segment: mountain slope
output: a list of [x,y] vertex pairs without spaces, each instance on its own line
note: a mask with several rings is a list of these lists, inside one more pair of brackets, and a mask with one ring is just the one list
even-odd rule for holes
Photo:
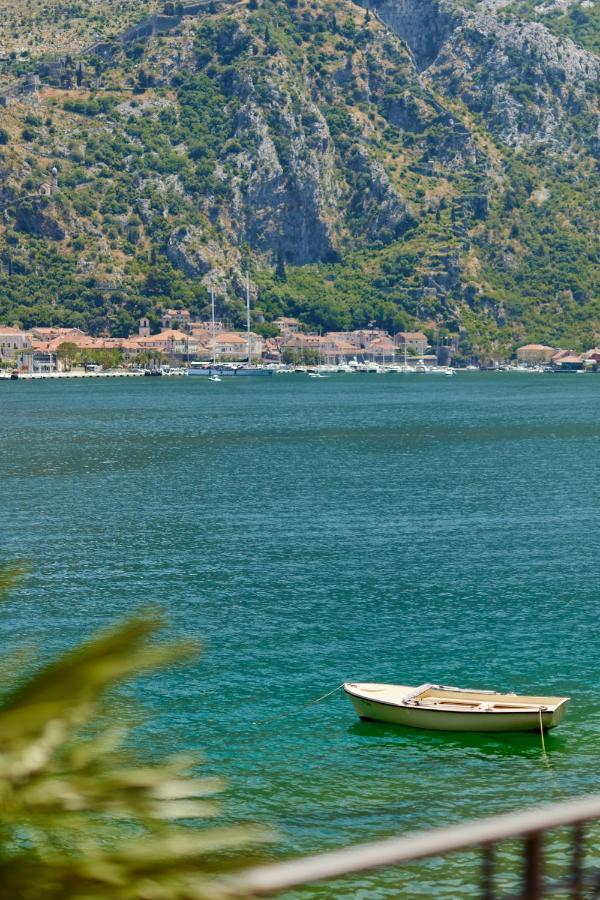
[[[212,3],[184,16],[174,7],[153,23],[165,33],[128,35],[116,17],[95,51],[43,68],[40,94],[0,110],[3,226],[0,236],[0,318],[29,325],[52,322],[126,334],[142,312],[157,318],[160,307],[182,304],[200,312],[206,309],[208,286],[229,294],[220,313],[241,322],[242,272],[249,267],[264,318],[294,313],[310,324],[333,329],[377,323],[390,328],[417,326],[461,335],[464,347],[498,353],[524,338],[583,343],[600,339],[598,284],[598,56],[536,21],[513,19],[510,7],[472,2],[468,9],[443,0],[380,0],[369,11],[351,3],[251,0],[247,3]],[[22,73],[40,66],[32,57],[19,61]]]

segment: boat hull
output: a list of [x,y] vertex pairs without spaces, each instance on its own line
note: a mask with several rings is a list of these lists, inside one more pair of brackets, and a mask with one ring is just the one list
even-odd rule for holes
[[217,375],[220,377],[233,377],[235,374],[235,370],[231,368],[216,366],[210,366],[205,368],[197,367],[187,368],[187,375],[191,377],[213,377]]
[[273,376],[273,369],[268,369],[244,366],[239,368],[235,370],[236,377],[245,376]]
[[[468,712],[412,706],[405,706],[359,697],[345,689],[358,716],[362,719],[422,729],[455,732],[477,732],[492,733],[540,731],[540,714],[538,710],[499,713],[495,712]],[[541,724],[545,731],[557,726],[565,716],[567,704],[563,703],[557,710],[541,711]]]
[[198,377],[196,376],[209,377],[217,375],[220,377],[267,376],[273,376],[273,370],[242,366],[237,368],[217,365],[218,366],[196,367],[190,367],[187,371],[188,376]]

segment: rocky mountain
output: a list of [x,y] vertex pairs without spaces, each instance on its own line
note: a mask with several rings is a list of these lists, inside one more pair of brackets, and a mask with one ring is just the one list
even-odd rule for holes
[[[389,328],[411,327],[458,335],[466,352],[501,353],[525,338],[581,345],[600,341],[598,195],[600,152],[596,10],[591,0],[561,0],[560,9],[503,0],[370,0],[361,5],[342,0],[253,0],[156,5],[125,3],[80,7],[71,45],[63,32],[58,55],[49,39],[23,51],[15,43],[18,23],[0,33],[0,74],[6,87],[0,95],[0,208],[0,319],[25,325],[59,323],[125,335],[142,313],[158,319],[161,307],[183,305],[202,313],[210,287],[217,289],[222,314],[241,322],[243,271],[250,270],[258,325],[268,334],[270,320],[280,314],[298,315],[305,323],[331,329],[366,326],[370,321]],[[30,30],[52,19],[50,5],[28,7]],[[59,23],[66,7],[53,7]]]

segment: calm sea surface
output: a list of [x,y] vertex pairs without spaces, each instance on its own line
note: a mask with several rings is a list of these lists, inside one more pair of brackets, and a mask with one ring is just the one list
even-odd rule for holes
[[[600,771],[599,663],[600,525],[600,377],[463,373],[452,378],[353,375],[314,381],[300,376],[226,380],[217,385],[198,379],[139,379],[0,383],[0,559],[30,558],[32,574],[0,613],[2,647],[33,642],[46,657],[139,607],[159,603],[167,610],[172,633],[201,639],[205,653],[193,666],[144,681],[138,692],[157,717],[144,728],[143,743],[162,752],[200,746],[230,786],[223,803],[229,818],[270,822],[282,836],[274,854],[299,854],[598,790]],[[574,699],[565,724],[547,737],[551,766],[542,764],[539,736],[448,736],[359,722],[341,693],[299,714],[269,722],[346,680],[387,680],[416,685],[425,681],[572,695]],[[416,868],[404,896],[470,897],[467,868],[457,863]],[[398,897],[397,878],[387,872],[305,892],[313,896]]]

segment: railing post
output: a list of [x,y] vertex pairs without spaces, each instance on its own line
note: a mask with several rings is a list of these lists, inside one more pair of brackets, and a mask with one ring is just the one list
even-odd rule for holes
[[492,844],[487,844],[482,847],[482,900],[494,900],[494,858],[495,846]]
[[525,842],[525,864],[523,894],[523,900],[541,900],[542,896],[542,836],[541,832],[534,832],[526,837]]
[[[513,813],[506,813],[479,820],[330,851],[305,858],[268,864],[220,880],[224,895],[230,897],[279,895],[305,885],[336,880],[342,877],[464,851],[475,851],[480,853],[479,896],[487,900],[495,900],[501,895],[495,870],[499,865],[497,848],[505,841],[520,840],[522,869],[518,895],[522,900],[538,900],[560,891],[562,896],[578,900],[593,896],[600,900],[600,869],[591,858],[585,858],[587,823],[600,821],[600,794]],[[562,869],[567,869],[569,877],[551,881],[545,877],[544,843],[546,833],[558,828],[569,828],[571,854]],[[587,860],[589,869],[583,865]]]
[[573,827],[572,864],[571,878],[572,890],[571,895],[574,900],[580,900],[583,896],[582,890],[583,886],[583,833],[584,829],[582,823],[578,823]]

